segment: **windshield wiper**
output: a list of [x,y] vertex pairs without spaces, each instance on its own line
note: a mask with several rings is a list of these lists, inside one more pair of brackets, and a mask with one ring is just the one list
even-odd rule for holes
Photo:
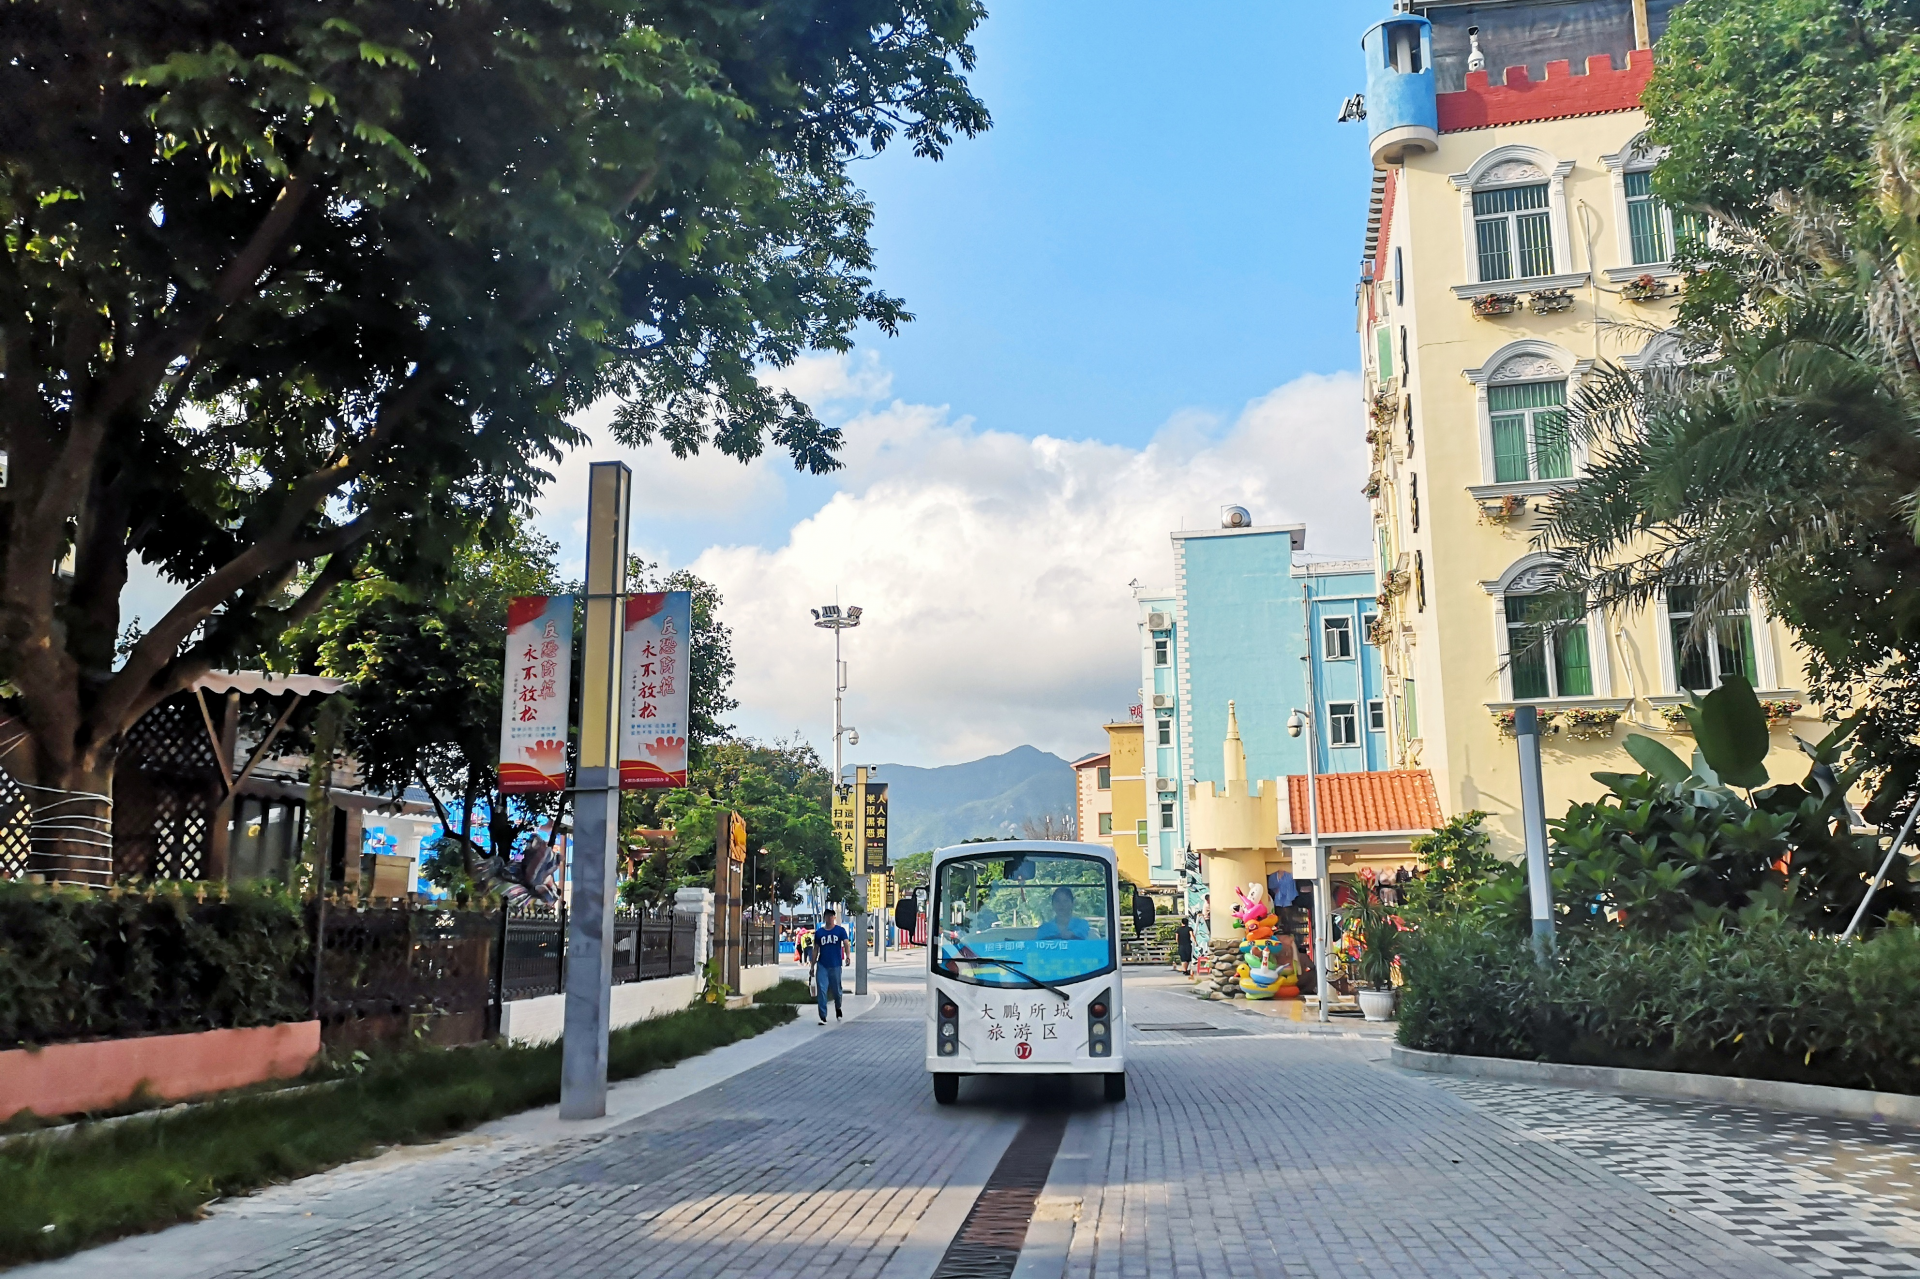
[[1019,961],[991,957],[971,956],[956,956],[950,958],[948,962],[990,963],[1002,965],[1035,988],[1051,991],[1065,1000],[1071,1001],[1071,996],[1056,986],[1044,982],[1023,971]]

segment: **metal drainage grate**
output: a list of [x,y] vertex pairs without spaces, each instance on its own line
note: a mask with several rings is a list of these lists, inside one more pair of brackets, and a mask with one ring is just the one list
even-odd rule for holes
[[1244,1029],[1219,1027],[1204,1023],[1130,1023],[1130,1030],[1141,1032],[1168,1032],[1194,1037],[1242,1036],[1252,1033]]
[[1029,1117],[1002,1156],[935,1271],[931,1279],[1009,1279],[1018,1260],[1037,1199],[1048,1178],[1068,1120],[1065,1113],[1054,1113]]

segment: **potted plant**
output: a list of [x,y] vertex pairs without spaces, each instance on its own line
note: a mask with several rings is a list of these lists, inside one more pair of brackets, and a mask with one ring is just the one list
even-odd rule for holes
[[1618,710],[1607,708],[1573,707],[1563,711],[1564,721],[1570,737],[1581,740],[1589,740],[1611,737],[1615,725],[1622,715]]
[[1507,315],[1516,311],[1519,306],[1519,298],[1517,294],[1509,293],[1492,293],[1475,298],[1472,304],[1472,312],[1476,317],[1485,318]]
[[1504,527],[1530,511],[1530,504],[1524,496],[1517,494],[1506,494],[1480,503],[1480,519],[1482,523]]
[[1622,296],[1631,301],[1650,301],[1665,298],[1673,291],[1669,285],[1650,274],[1643,274],[1623,285]]
[[[1516,734],[1516,713],[1514,709],[1494,710],[1492,714],[1499,734],[1502,738],[1513,738]],[[1542,732],[1559,731],[1553,726],[1561,712],[1549,709],[1537,709],[1537,721]]]
[[1530,309],[1537,314],[1544,314],[1565,311],[1571,308],[1573,300],[1570,290],[1565,288],[1541,290],[1533,293],[1529,299]]
[[1802,709],[1802,702],[1786,699],[1762,699],[1760,704],[1769,725],[1777,725],[1788,722],[1796,712]]
[[1354,896],[1348,907],[1348,934],[1357,940],[1359,950],[1355,966],[1357,981],[1356,995],[1366,1021],[1385,1021],[1391,1018],[1396,1000],[1392,982],[1400,947],[1400,934],[1405,926],[1402,920],[1381,901],[1377,883],[1370,868],[1363,871]]

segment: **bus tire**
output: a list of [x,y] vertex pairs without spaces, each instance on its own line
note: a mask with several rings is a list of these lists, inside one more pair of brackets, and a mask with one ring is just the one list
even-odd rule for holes
[[1114,1103],[1125,1102],[1127,1094],[1126,1076],[1124,1072],[1117,1072],[1104,1075],[1104,1095],[1107,1102]]
[[957,1101],[959,1074],[949,1072],[933,1073],[933,1089],[936,1102],[941,1105],[951,1105]]

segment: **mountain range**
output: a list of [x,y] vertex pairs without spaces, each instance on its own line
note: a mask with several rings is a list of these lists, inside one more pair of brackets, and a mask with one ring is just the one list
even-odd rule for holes
[[889,764],[878,766],[872,779],[888,784],[890,855],[894,858],[959,843],[970,838],[1020,836],[1024,822],[1052,815],[1057,823],[1074,812],[1074,776],[1067,760],[1025,744],[1005,753],[963,763],[930,768]]

